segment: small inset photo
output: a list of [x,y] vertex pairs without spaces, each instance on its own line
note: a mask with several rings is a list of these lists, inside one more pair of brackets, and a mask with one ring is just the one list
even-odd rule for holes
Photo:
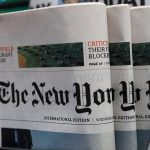
[[140,43],[136,44],[133,44],[133,48],[132,46],[133,52],[133,62],[134,66],[135,66],[150,65],[150,43]]
[[130,43],[128,42],[124,42],[120,43],[110,43],[109,47],[110,55],[110,65],[112,66],[127,65],[131,65],[131,61],[130,58],[131,60],[130,53]]
[[29,46],[22,46],[18,47],[18,56],[19,68],[34,68],[53,67],[69,67],[84,66],[83,46],[83,43],[69,43],[65,44],[59,44],[47,45]]

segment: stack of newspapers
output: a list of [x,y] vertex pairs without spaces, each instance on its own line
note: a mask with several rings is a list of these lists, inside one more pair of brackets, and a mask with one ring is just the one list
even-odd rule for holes
[[49,8],[43,8],[13,13],[0,14],[0,145],[1,149],[10,149],[57,150],[150,150],[150,27],[150,6],[131,8],[125,4],[106,7],[104,3],[83,3],[81,4],[70,4],[62,6],[53,6]]

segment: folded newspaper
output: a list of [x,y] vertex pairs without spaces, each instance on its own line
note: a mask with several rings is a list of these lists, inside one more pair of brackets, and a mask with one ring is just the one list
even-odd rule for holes
[[119,150],[131,150],[137,150],[137,146],[136,125],[135,107],[134,94],[133,73],[132,55],[131,44],[131,30],[130,13],[130,9],[128,5],[123,4],[121,5],[108,6],[107,8],[108,18],[108,34],[110,45],[109,43],[110,56],[111,74],[112,84],[112,88],[114,92],[114,111],[115,127],[116,149]]
[[110,76],[109,54],[108,49],[107,22],[106,8],[104,4],[93,3],[91,4],[80,4],[60,6],[54,7],[8,14],[0,15],[0,103],[0,107],[1,147],[6,148],[30,149],[67,150],[115,150],[113,114],[112,99],[112,94]]
[[149,22],[150,14],[150,7],[148,6],[142,7],[132,8],[131,11],[131,19],[132,31],[133,51],[134,72],[135,88],[136,107],[137,121],[137,132],[138,146],[138,150],[150,150],[150,27],[150,20]]

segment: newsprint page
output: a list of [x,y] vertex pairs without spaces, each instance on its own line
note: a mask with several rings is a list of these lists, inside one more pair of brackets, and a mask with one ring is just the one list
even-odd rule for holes
[[71,3],[77,3],[81,2],[79,3],[88,2],[101,2],[107,4],[105,5],[110,5],[125,4],[129,4],[131,6],[139,6],[150,5],[150,0],[30,0],[30,7],[35,8],[37,8],[37,5],[39,9],[39,7],[43,7],[49,5],[59,5]]
[[150,5],[150,0],[88,0],[91,1],[96,1],[106,3],[104,4],[109,5],[124,4],[129,4],[131,6],[139,6]]
[[136,109],[134,96],[133,67],[132,58],[131,37],[131,28],[130,13],[130,9],[129,5],[123,4],[121,5],[117,5],[109,6],[107,7],[108,23],[109,47],[110,57],[111,75],[111,79],[112,87],[114,90],[114,100],[113,104],[114,108],[115,132],[116,148],[116,150],[137,150],[137,145],[136,124]]
[[115,150],[114,127],[112,100],[112,94],[110,78],[110,71],[108,47],[107,25],[106,6],[103,4],[94,3],[90,4],[79,4],[60,6],[35,10],[31,10],[23,12],[0,15],[0,104],[0,109],[1,147],[5,148],[51,150]]
[[134,72],[135,88],[136,104],[137,124],[137,134],[138,146],[138,150],[150,150],[150,48],[150,27],[149,29],[150,25],[149,19],[150,15],[150,7],[148,6],[143,6],[145,7],[132,8],[131,11],[131,19],[132,31],[133,51]]

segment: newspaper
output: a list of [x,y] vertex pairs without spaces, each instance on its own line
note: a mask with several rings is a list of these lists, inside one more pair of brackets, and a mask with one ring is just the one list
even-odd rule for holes
[[38,8],[52,6],[61,4],[60,0],[30,0],[30,5],[29,3],[31,9],[32,8]]
[[97,1],[102,2],[106,4],[106,5],[110,5],[123,4],[129,4],[131,6],[137,6],[146,5],[150,5],[150,1],[148,0],[99,0]]
[[132,31],[133,51],[134,70],[135,90],[136,105],[137,123],[137,130],[138,146],[138,150],[150,150],[150,48],[150,30],[149,28],[150,24],[149,20],[150,14],[150,7],[147,6],[143,7],[131,8],[131,19]]
[[95,3],[89,4],[85,4],[79,4],[60,6],[35,10],[30,10],[18,13],[0,15],[0,22],[1,26],[0,35],[0,69],[1,73],[0,80],[0,123],[2,138],[1,146],[21,149],[25,148],[29,149],[78,150],[115,150],[114,129],[111,82],[110,79],[110,71],[108,47],[107,22],[106,5]]
[[102,2],[106,4],[106,5],[110,5],[123,4],[129,4],[131,6],[137,6],[150,5],[150,1],[148,0],[31,0],[30,4],[31,8],[33,5],[33,8],[36,8],[37,6],[39,7],[43,7],[44,5],[44,7],[50,4],[51,2],[51,5],[57,5],[71,3],[87,2]]
[[[30,8],[37,8],[50,6],[57,5],[70,4],[75,3],[90,2],[90,1],[86,0],[30,0]],[[93,1],[91,1],[91,2],[95,2]]]
[[115,127],[116,149],[119,150],[131,150],[131,146],[133,150],[137,150],[136,127],[135,105],[134,96],[133,72],[132,54],[131,45],[131,32],[130,13],[130,9],[128,5],[124,4],[121,5],[107,6],[108,20],[108,37],[110,43],[109,46],[110,54],[111,76],[112,82],[112,86],[114,93],[114,111]]
[[146,5],[150,5],[150,1],[148,0],[57,0],[60,2],[66,3],[70,2],[68,3],[72,2],[70,3],[85,2],[102,2],[106,4],[106,5],[110,5],[123,4],[129,4],[131,6],[139,6]]

